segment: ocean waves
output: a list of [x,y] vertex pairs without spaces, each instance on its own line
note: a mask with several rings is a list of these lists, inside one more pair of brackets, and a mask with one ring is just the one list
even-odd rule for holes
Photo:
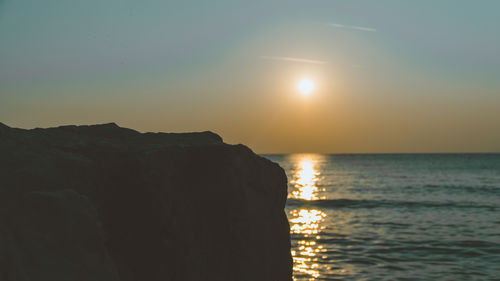
[[289,196],[286,207],[291,229],[292,254],[294,261],[294,280],[464,280],[499,280],[500,268],[500,155],[292,155],[276,157],[277,161],[283,166],[289,178]]
[[411,201],[389,200],[366,200],[344,199],[330,199],[308,200],[289,198],[286,204],[290,207],[304,207],[327,208],[333,209],[336,208],[363,208],[367,209],[376,208],[449,208],[472,209],[482,209],[493,212],[498,211],[498,206],[496,205],[483,204],[470,202],[444,202],[422,201]]

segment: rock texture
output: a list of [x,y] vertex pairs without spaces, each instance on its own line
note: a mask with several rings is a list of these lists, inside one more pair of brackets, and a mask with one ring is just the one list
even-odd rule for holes
[[89,126],[64,126],[56,128],[27,130],[12,128],[0,123],[0,281],[27,281],[117,280],[126,281],[187,280],[264,280],[275,281],[292,279],[292,260],[290,254],[289,226],[284,212],[287,190],[286,176],[278,165],[255,154],[245,146],[224,144],[219,136],[210,132],[178,134],[154,133],[141,133],[112,124]]

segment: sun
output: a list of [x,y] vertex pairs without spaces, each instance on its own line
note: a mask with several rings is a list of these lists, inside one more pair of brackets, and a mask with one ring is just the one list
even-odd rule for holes
[[315,85],[314,83],[311,79],[305,78],[298,83],[298,89],[300,93],[304,95],[308,95],[315,89]]

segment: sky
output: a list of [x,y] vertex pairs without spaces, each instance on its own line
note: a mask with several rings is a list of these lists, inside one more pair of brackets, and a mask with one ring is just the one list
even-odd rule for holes
[[[12,127],[31,128],[75,124],[115,123],[141,131],[185,132],[210,130],[219,133],[227,143],[244,143],[258,153],[417,153],[440,152],[500,152],[500,1],[428,0],[411,1],[397,0],[272,0],[234,1],[97,0],[75,1],[53,0],[0,0],[0,121]],[[305,97],[296,86],[305,77],[315,83],[315,90]]]

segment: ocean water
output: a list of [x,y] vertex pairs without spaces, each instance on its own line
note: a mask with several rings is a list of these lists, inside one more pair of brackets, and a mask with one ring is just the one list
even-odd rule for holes
[[500,154],[454,154],[338,155],[294,154],[290,155],[262,155],[267,158],[280,164],[285,170],[289,179],[287,213],[290,222],[295,280],[500,280]]

